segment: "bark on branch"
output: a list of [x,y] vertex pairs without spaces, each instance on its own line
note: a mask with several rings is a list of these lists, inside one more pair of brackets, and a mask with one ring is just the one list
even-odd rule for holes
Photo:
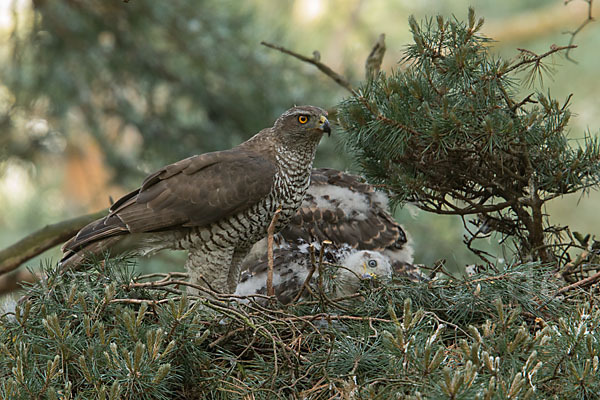
[[35,282],[39,278],[28,269],[21,269],[8,274],[0,275],[0,296],[8,294],[20,289],[24,283],[31,283]]
[[101,211],[77,217],[49,225],[25,237],[14,244],[0,251],[0,276],[16,269],[23,263],[51,248],[66,241],[73,236],[84,226],[89,223],[106,215],[109,210],[106,209]]
[[[568,47],[565,58],[577,64],[575,60],[570,57],[570,51],[577,46],[572,46],[574,42],[575,38],[579,33],[586,25],[594,20],[592,13],[593,0],[584,0],[588,5],[588,13],[587,17],[575,30],[570,32],[565,32],[570,35],[570,39],[568,45]],[[573,0],[565,0],[565,6]]]
[[262,41],[261,44],[267,47],[277,50],[281,52],[292,56],[302,61],[306,62],[315,66],[326,75],[332,79],[341,86],[348,90],[353,94],[356,94],[352,86],[346,78],[336,72],[328,66],[320,61],[317,57],[310,58],[280,46],[275,45],[264,41]]
[[272,220],[268,228],[268,233],[267,237],[268,245],[267,249],[268,261],[268,269],[266,287],[267,285],[267,296],[274,296],[273,278],[274,262],[273,247],[275,228],[277,222],[282,209],[280,206],[275,212],[272,218]]

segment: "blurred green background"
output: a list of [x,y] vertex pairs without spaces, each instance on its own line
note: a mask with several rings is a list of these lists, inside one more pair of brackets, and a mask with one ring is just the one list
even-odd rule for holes
[[[522,47],[542,54],[552,45],[566,45],[570,38],[565,32],[574,30],[588,17],[586,1],[540,0],[407,1],[403,0],[302,0],[274,1],[172,0],[163,2],[107,0],[5,0],[0,3],[0,249],[44,225],[107,207],[110,201],[138,186],[144,176],[161,166],[190,155],[232,147],[271,123],[281,112],[295,104],[312,104],[332,109],[347,93],[315,68],[259,44],[263,40],[284,46],[308,56],[318,49],[322,61],[357,85],[363,80],[365,59],[380,33],[386,33],[385,72],[397,67],[404,46],[412,40],[406,19],[413,13],[418,20],[440,14],[465,19],[470,5],[486,20],[482,33],[496,40],[490,50],[505,58],[514,58]],[[574,147],[587,129],[596,136],[600,125],[600,82],[597,71],[600,60],[600,23],[590,23],[574,40],[579,47],[570,53],[577,63],[556,56],[553,76],[545,78],[542,89],[561,101],[572,93],[570,134]],[[462,244],[464,229],[459,218],[428,215],[408,205],[397,211],[397,217],[414,238],[415,262],[430,263],[444,257],[450,265],[465,265],[477,260]],[[594,191],[587,196],[569,196],[552,201],[547,210],[552,222],[585,233],[596,233],[600,220],[600,196]],[[314,166],[356,170],[335,134],[323,140]],[[141,263],[151,270],[166,264],[173,270],[169,255]],[[53,249],[27,264],[34,266],[42,259],[59,259],[59,249]],[[523,87],[523,96],[535,90]],[[499,249],[499,257],[511,258]]]

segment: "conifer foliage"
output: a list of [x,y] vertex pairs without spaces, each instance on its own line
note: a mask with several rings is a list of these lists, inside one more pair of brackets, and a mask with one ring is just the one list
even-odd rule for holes
[[543,204],[556,197],[586,189],[599,183],[600,145],[587,134],[581,142],[572,146],[567,137],[567,124],[571,115],[568,106],[569,99],[561,103],[547,94],[537,91],[521,98],[522,84],[541,83],[542,74],[548,70],[547,59],[570,47],[553,47],[541,56],[523,49],[515,60],[505,60],[492,56],[488,50],[491,41],[478,34],[484,19],[476,20],[474,11],[470,9],[467,23],[438,17],[419,24],[411,17],[410,22],[414,43],[407,47],[399,68],[388,75],[381,73],[340,105],[339,119],[345,132],[345,141],[370,180],[379,183],[391,192],[396,202],[411,201],[424,210],[441,214],[478,215],[478,235],[486,235],[491,229],[516,238],[521,258],[548,261],[555,259],[548,234],[558,230],[546,221],[543,212]]
[[209,300],[183,294],[183,277],[176,273],[139,276],[127,260],[113,258],[94,263],[87,271],[59,272],[49,266],[43,279],[33,286],[12,312],[0,312],[0,399],[327,399],[480,399],[591,398],[599,391],[600,308],[592,299],[572,301],[556,296],[560,280],[539,280],[539,271],[549,273],[549,266],[525,264],[509,266],[503,273],[485,272],[463,279],[440,279],[419,284],[402,280],[371,282],[352,297],[336,298],[316,287],[314,297],[285,307],[275,301],[259,304],[250,298],[223,295]]

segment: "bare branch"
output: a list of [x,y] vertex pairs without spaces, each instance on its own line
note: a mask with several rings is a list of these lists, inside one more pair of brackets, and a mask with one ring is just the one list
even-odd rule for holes
[[352,86],[346,78],[334,71],[330,67],[319,61],[319,57],[315,57],[311,58],[292,51],[280,46],[275,45],[264,41],[262,41],[261,44],[267,47],[277,50],[281,52],[292,56],[302,61],[306,62],[315,66],[326,75],[332,79],[338,84],[353,94],[357,94],[356,93]]
[[[586,25],[594,20],[592,13],[593,0],[582,0],[588,3],[588,15],[586,19],[578,28],[573,31],[564,32],[571,36],[568,44],[569,48],[567,50],[565,57],[572,62],[577,63],[575,60],[570,57],[570,50],[576,36]],[[569,4],[573,0],[565,0],[565,5]]]
[[554,296],[559,295],[571,290],[584,287],[594,283],[600,280],[600,271],[591,276],[564,287],[560,288],[556,293]]
[[273,216],[267,232],[267,239],[268,243],[267,247],[268,267],[267,280],[266,284],[267,288],[267,296],[274,296],[273,279],[274,260],[273,251],[273,239],[275,227],[281,211],[283,210],[280,206],[275,212]]
[[365,65],[365,71],[366,79],[369,80],[373,79],[379,73],[385,53],[386,49],[385,40],[385,35],[386,34],[382,33],[374,45],[369,55],[366,60]]
[[12,245],[0,251],[0,276],[17,268],[23,263],[51,248],[66,241],[77,233],[81,228],[89,223],[106,215],[107,209],[101,211],[77,217],[64,221],[49,225],[29,235]]
[[38,278],[32,273],[26,269],[20,269],[22,270],[15,271],[11,273],[0,276],[0,296],[7,294],[20,289],[23,283],[31,283],[35,282]]

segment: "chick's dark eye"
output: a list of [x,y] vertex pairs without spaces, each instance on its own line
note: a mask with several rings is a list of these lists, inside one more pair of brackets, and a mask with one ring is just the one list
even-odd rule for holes
[[302,115],[298,117],[298,122],[301,124],[306,124],[308,122],[309,118],[309,117],[305,115]]
[[378,264],[376,260],[369,260],[368,262],[368,266],[372,268],[378,267],[377,266]]

